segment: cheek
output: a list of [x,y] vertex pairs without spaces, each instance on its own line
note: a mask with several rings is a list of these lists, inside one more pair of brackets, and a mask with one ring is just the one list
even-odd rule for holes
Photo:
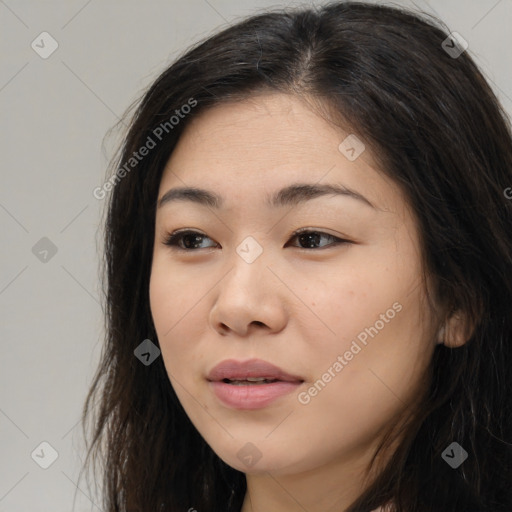
[[[184,305],[188,302],[187,297],[187,288],[179,286],[176,280],[176,273],[165,270],[165,266],[158,264],[158,258],[157,262],[153,264],[150,282],[150,306],[153,320],[160,345],[164,362],[168,370],[172,369],[168,366],[172,361],[172,366],[177,366],[177,356],[179,357],[183,350],[174,351],[173,347],[179,339],[176,335],[180,328],[180,324],[186,319]],[[169,352],[176,352],[172,358],[168,358]],[[176,290],[180,290],[179,295]]]
[[336,272],[329,273],[329,278],[323,280],[321,284],[309,285],[303,296],[310,298],[309,303],[311,309],[323,323],[325,327],[323,334],[324,339],[330,344],[334,344],[333,348],[340,349],[365,329],[375,323],[381,313],[385,313],[397,299],[396,289],[389,281],[385,269],[381,269],[374,265],[351,265],[345,270],[341,269]]
[[196,284],[198,279],[170,267],[165,261],[161,261],[156,257],[152,268],[149,291],[151,312],[162,354],[163,361],[172,382],[174,378],[180,382],[190,381],[193,377],[192,369],[197,369],[202,363],[203,353],[197,350],[197,341],[202,339],[204,332],[207,315],[205,308],[205,290]]
[[177,303],[173,299],[173,291],[175,288],[169,276],[170,274],[163,271],[163,266],[153,263],[150,280],[149,294],[150,302],[150,307],[153,320],[160,343],[164,342],[166,333],[171,330],[176,322],[176,316],[178,312],[176,307]]
[[381,407],[392,407],[411,398],[430,361],[434,347],[429,337],[430,330],[421,320],[423,311],[422,288],[417,285],[419,272],[412,264],[401,269],[396,261],[381,261],[378,265],[363,261],[352,267],[352,272],[332,274],[332,279],[322,287],[323,291],[314,293],[310,304],[329,329],[322,329],[323,335],[312,337],[313,329],[308,329],[305,323],[301,325],[302,332],[310,334],[306,351],[311,370],[310,377],[321,391],[311,390],[324,398],[314,399],[320,408],[322,402],[327,411],[341,404],[364,415]]
[[325,347],[315,366],[315,384],[310,393],[316,396],[311,400],[320,415],[322,411],[339,411],[335,416],[344,415],[349,411],[356,429],[363,425],[370,427],[389,418],[403,406],[418,398],[419,388],[424,382],[424,376],[431,359],[434,347],[421,325],[418,304],[409,298],[401,296],[398,301],[391,302],[395,296],[377,306],[373,305],[364,311],[340,318],[339,327],[346,330],[335,342]]
[[[310,442],[326,443],[332,451],[343,445],[347,447],[371,442],[382,428],[391,425],[396,419],[396,415],[405,410],[419,398],[419,388],[424,381],[423,376],[432,354],[432,348],[417,326],[418,308],[414,302],[402,296],[400,302],[401,309],[389,314],[389,323],[376,323],[380,310],[386,315],[388,301],[384,301],[384,308],[369,307],[357,317],[345,315],[337,320],[340,331],[344,328],[353,335],[344,335],[330,344],[322,346],[317,343],[305,356],[311,363],[313,369],[308,386],[298,398],[300,405],[295,418],[310,434]],[[361,343],[357,336],[360,332],[365,334],[366,343]]]
[[167,337],[171,337],[183,319],[194,313],[194,305],[199,302],[201,292],[204,297],[204,290],[198,285],[197,280],[189,271],[184,271],[175,265],[170,265],[163,255],[158,252],[154,256],[150,280],[149,294],[150,298],[150,307],[157,332],[164,337],[160,341],[165,341]]

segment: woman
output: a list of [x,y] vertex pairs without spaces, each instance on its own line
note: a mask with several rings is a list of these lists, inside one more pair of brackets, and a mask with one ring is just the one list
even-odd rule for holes
[[104,511],[345,511],[454,512],[511,510],[512,363],[512,204],[505,191],[512,185],[512,143],[507,117],[466,50],[463,40],[418,16],[397,9],[347,1],[319,8],[269,13],[251,17],[196,45],[162,73],[143,97],[134,116],[114,174],[96,196],[113,187],[106,224],[107,345],[84,409],[84,418],[90,418],[93,398],[100,400],[89,454],[104,456]]

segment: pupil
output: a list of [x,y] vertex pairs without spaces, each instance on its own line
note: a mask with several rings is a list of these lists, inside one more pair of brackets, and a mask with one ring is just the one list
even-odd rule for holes
[[[198,242],[203,237],[200,235],[186,235],[183,239],[185,247],[188,248],[189,248],[192,246],[196,247],[193,245]],[[192,237],[194,241],[190,242],[190,240]]]
[[317,245],[320,238],[320,235],[317,233],[308,233],[300,236],[301,243],[304,243],[303,242],[307,244],[307,247],[312,247],[311,242],[313,242]]

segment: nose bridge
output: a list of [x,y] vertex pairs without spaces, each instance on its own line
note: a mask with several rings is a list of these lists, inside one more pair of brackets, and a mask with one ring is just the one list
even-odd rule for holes
[[258,241],[254,236],[247,236],[236,246],[230,262],[233,267],[230,278],[230,285],[234,284],[235,288],[238,287],[244,288],[245,283],[252,287],[263,284],[261,280],[269,279],[266,273],[270,273],[267,267],[270,250],[264,249],[263,244]]
[[277,332],[285,326],[287,317],[286,308],[283,299],[276,294],[277,279],[268,268],[270,255],[254,237],[247,237],[236,247],[227,263],[230,268],[220,282],[211,312],[210,320],[216,329],[223,329],[227,327],[240,335],[247,335],[250,331],[250,325],[265,326]]
[[227,261],[227,273],[219,284],[219,294],[217,301],[226,306],[243,305],[253,312],[283,306],[282,302],[287,299],[278,295],[280,280],[271,269],[275,260],[275,253],[265,241],[264,233],[260,235],[249,235],[242,239],[234,249]]
[[[264,250],[262,238],[261,236],[259,242],[254,236],[250,235],[244,238],[238,245],[235,250],[238,257],[240,259],[247,265],[252,265],[259,261],[261,266],[261,260],[267,258],[269,249]],[[265,258],[261,257],[265,254]]]

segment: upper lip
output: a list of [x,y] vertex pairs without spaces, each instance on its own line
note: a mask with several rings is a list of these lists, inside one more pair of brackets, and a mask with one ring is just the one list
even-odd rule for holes
[[261,359],[252,359],[244,361],[229,359],[221,362],[214,367],[207,376],[208,381],[221,381],[225,379],[236,380],[244,380],[248,378],[255,378],[259,377],[271,380],[277,380],[291,382],[304,382],[302,378],[288,373],[276,366]]

